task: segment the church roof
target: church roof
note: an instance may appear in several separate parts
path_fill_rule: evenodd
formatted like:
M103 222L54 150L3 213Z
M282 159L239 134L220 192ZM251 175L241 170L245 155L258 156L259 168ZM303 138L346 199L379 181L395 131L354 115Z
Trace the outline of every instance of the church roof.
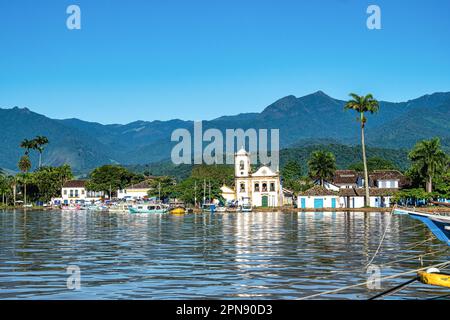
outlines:
M240 147L242 148L235 154L238 155L246 155L248 154L245 149L244 147Z
M256 172L252 174L252 177L268 177L277 176L277 173L273 172L268 166L261 166Z

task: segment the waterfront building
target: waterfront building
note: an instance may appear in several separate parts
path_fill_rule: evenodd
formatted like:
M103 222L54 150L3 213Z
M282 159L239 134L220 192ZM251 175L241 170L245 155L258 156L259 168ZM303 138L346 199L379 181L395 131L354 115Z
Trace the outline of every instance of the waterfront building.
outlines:
M221 187L223 197L228 200L232 201L233 200L238 201L239 204L250 202L252 206L261 207L275 207L280 206L284 203L282 199L283 195L279 172L272 169L265 165L253 172L251 165L251 155L243 147L235 155L235 175L234 179L235 185L235 189L225 186Z
M303 192L299 193L298 200L298 208L336 208L341 206L340 202L340 198L338 192L330 190L320 185L316 185L311 188Z
M361 208L365 206L365 201L364 174L353 170L336 170L332 180L324 182L324 188L330 191L339 193L339 206L346 208ZM403 174L396 170L375 170L369 174L369 181L370 207L390 207L392 198L399 189L408 185L408 181ZM308 201L305 208L317 208ZM302 208L300 199L297 205ZM315 184L320 183L317 180Z
M117 198L119 199L138 200L143 199L148 197L148 192L152 189L148 181L144 181L136 184L132 184L123 189L117 190Z
M87 191L86 186L86 180L71 180L66 182L63 186L61 190L61 198L56 198L52 199L52 204L75 204L89 202L94 202L99 200L104 196L104 192Z

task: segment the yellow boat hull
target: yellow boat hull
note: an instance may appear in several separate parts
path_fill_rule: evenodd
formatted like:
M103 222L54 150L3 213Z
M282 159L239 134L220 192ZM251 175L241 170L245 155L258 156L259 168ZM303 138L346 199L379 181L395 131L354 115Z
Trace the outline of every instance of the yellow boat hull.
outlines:
M437 286L443 287L450 288L450 275L446 274L432 273L428 273L424 271L419 271L418 274L419 279L422 283Z
M174 209L173 209L169 212L172 214L185 214L186 210L183 208L176 208Z

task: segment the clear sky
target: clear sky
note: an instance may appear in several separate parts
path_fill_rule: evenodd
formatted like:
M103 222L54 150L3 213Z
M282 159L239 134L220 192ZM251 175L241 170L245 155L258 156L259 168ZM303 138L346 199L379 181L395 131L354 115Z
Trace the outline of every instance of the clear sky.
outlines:
M25 107L53 118L77 118L104 123L125 123L137 120L163 120L175 118L197 120L244 112L258 112L277 99L290 94L301 96L321 89L335 98L346 99L349 92L365 93L371 92L380 100L401 101L438 91L450 91L450 1L446 0L272 0L109 0L0 0L0 108ZM81 30L68 30L66 26L66 7L75 3L81 7ZM367 7L371 4L380 5L382 30L370 30L366 27Z

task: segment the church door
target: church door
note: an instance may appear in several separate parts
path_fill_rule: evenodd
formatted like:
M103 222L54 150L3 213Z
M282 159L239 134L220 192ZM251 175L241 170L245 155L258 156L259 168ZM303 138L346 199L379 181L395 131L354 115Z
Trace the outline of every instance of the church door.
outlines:
M268 207L268 197L267 195L263 195L262 198L262 207Z

